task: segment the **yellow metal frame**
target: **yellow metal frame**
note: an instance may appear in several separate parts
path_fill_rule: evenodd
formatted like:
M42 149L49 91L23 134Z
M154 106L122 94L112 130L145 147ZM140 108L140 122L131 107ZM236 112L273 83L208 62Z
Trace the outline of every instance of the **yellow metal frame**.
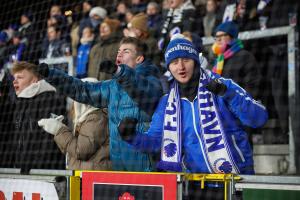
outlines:
M205 183L205 181L210 182L223 182L224 184L224 200L227 200L228 190L228 186L231 181L236 181L242 179L238 176L233 174L183 174L183 175L186 180L193 181L200 181L201 183L201 189L204 189Z
M81 178L77 176L70 176L70 192L69 194L70 200L80 200L81 198L80 190Z

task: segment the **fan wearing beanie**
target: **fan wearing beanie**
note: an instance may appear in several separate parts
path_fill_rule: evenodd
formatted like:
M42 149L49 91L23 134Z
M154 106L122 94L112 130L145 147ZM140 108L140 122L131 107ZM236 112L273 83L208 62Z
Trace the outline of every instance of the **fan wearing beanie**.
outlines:
M217 57L215 64L212 70L225 78L231 78L254 97L254 98L259 99L259 91L260 85L262 78L258 65L254 56L251 52L245 50L242 41L238 39L238 27L234 22L230 21L229 22L225 22L217 26L214 32L215 41L212 47L212 51Z
M166 49L165 54L165 60L166 66L171 73L174 79L168 94L162 97L152 117L152 121L149 130L143 134L133 133L132 126L127 124L128 129L120 133L122 138L137 149L148 152L157 152L161 151L161 159L157 164L157 168L162 170L179 172L186 171L192 173L223 173L246 174L254 174L252 152L248 141L246 132L243 130L243 126L258 127L264 125L268 117L267 113L265 108L249 96L246 92L230 79L225 79L214 73L210 73L201 68L198 55L199 53L191 42L180 35L173 36ZM119 124L123 128L124 122ZM238 152L236 148L241 149Z

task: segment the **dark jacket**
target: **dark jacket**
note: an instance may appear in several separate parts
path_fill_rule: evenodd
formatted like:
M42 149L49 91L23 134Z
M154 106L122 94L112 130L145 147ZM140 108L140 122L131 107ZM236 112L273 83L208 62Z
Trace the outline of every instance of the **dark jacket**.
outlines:
M28 173L30 169L65 169L65 158L55 143L52 135L46 132L38 126L38 121L43 118L50 118L50 113L54 113L58 115L65 115L65 107L66 103L65 100L57 95L54 90L48 90L31 97L17 97L15 104L15 109L13 117L13 132L8 142L11 144L11 167L20 168L22 173Z
M9 167L11 163L10 160L10 153L11 153L10 149L11 145L9 144L8 140L11 134L12 121L13 111L14 110L13 97L14 93L12 85L12 81L9 74L10 74L9 71L2 68L1 70L0 68L0 159L0 168L5 168Z
M70 51L70 46L65 40L59 39L57 39L53 41L44 40L43 44L42 45L42 58L47 58L48 54L50 53L50 56L51 58L55 57L59 57L64 56L64 55L66 51ZM49 52L51 51L51 53Z
M259 66L256 62L256 60L252 53L244 49L241 49L241 50L237 52L231 57L225 60L222 73L222 77L227 78L229 78L233 80L239 85L252 95L255 99L260 99L259 96L260 91L259 90L262 77L259 67Z

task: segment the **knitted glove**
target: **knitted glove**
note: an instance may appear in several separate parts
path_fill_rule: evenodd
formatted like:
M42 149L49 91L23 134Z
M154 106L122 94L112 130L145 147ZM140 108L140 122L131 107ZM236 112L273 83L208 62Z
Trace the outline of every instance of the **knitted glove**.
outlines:
M108 74L113 74L117 71L118 67L117 65L110 60L105 60L100 63L99 71L104 72Z
M49 68L48 64L44 63L42 63L38 65L37 72L43 77L47 77L49 73Z
M206 86L206 87L208 90L216 95L218 95L223 96L227 90L227 86L224 84L218 79L213 79L213 80L209 82Z
M138 120L134 118L124 118L120 123L118 127L118 130L120 135L123 140L128 141L132 140L134 137L136 133L135 131Z
M65 125L62 122L62 121L64 118L62 115L58 116L53 115L56 117L49 118L45 118L38 121L38 125L42 128L47 132L50 134L55 135L57 135L58 132L61 127Z

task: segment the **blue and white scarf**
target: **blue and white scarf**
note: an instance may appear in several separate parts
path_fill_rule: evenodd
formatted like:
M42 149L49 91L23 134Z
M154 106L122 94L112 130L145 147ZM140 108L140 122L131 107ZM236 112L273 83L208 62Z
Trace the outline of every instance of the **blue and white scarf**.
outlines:
M201 134L198 135L199 141L204 159L208 169L209 169L210 173L240 173L235 163L230 152L221 121L219 117L218 110L215 103L214 95L204 87L208 84L210 78L203 69L199 82L199 86L197 95L200 120L199 123L201 127ZM180 98L178 88L178 83L174 81L169 94L164 119L163 133L161 153L161 160L157 165L158 168L170 171L182 171L182 159L181 152L182 132Z

